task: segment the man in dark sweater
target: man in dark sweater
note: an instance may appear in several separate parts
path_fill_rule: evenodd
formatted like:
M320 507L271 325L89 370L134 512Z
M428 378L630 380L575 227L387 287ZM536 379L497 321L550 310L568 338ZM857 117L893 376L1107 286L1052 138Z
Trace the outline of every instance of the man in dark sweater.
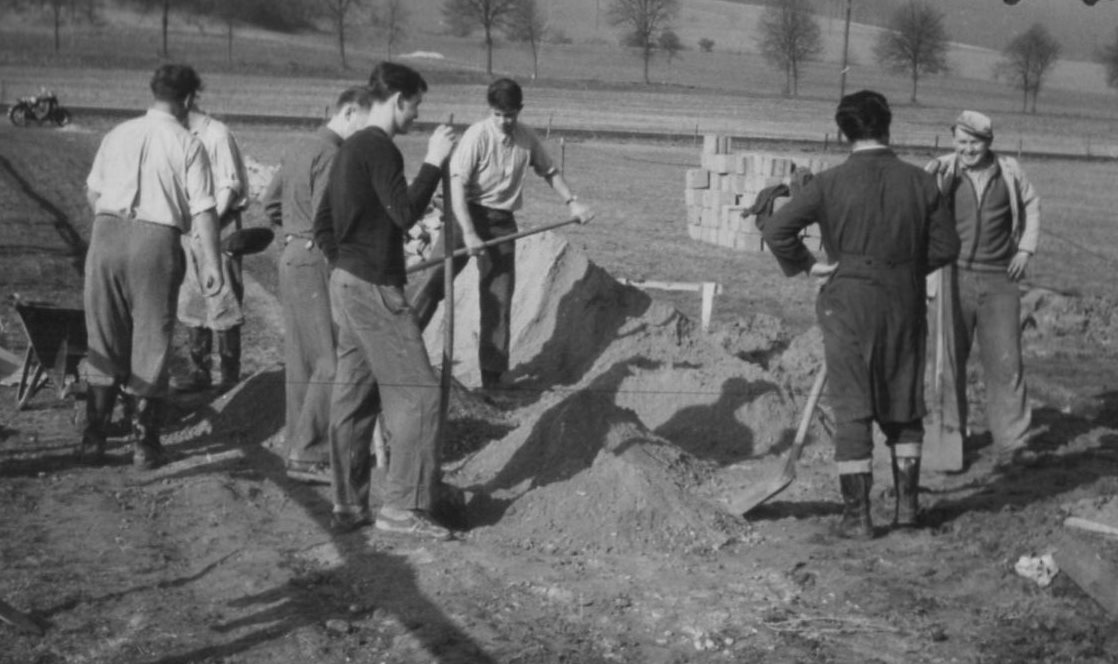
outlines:
M925 405L923 400L925 289L925 274L956 259L960 243L950 214L931 176L898 158L888 147L891 112L885 97L873 91L862 91L842 98L834 118L853 148L851 156L843 164L818 174L765 225L763 237L788 277L805 271L822 282L817 301L817 313L823 337L829 396L835 416L835 453L845 511L835 533L842 537L868 539L874 534L870 513L870 491L872 480L872 424L877 421L891 450L896 491L894 526L911 528L917 524L917 500ZM818 222L830 265L819 264L801 239L801 230Z
M331 400L330 435L335 531L346 532L372 523L369 500L371 477L370 443L377 416L383 407L391 454L383 504L375 520L377 529L439 539L449 538L449 531L430 517L439 478L439 380L431 366L418 324L402 292L406 280L404 250L405 231L420 219L438 185L443 165L456 143L451 128L440 125L432 135L424 163L410 186L405 182L403 157L392 138L409 132L428 85L418 73L406 66L385 62L375 66L368 82L373 101L367 126L341 144L331 169L328 184L314 222L315 239L332 267L329 289L333 317L338 327L336 376Z

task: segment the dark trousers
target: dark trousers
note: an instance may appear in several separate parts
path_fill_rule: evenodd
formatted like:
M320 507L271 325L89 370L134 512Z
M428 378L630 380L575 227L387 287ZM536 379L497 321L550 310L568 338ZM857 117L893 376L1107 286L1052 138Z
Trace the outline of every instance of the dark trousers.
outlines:
M429 510L433 505L439 474L441 432L439 419L440 381L430 364L420 329L400 287L374 285L335 268L330 279L331 306L337 327L337 363L330 415L330 442L335 512L363 512L368 510L371 478L370 444L377 415L384 409L384 425L389 453L384 506L409 510Z
M329 298L329 268L320 250L306 239L294 238L285 246L280 260L279 279L285 329L284 341L287 457L295 461L313 463L327 462L329 458L329 411L335 373L335 333Z
M1024 445L1031 422L1031 412L1028 405L1021 350L1020 321L1020 294L1018 284L1012 281L1004 270L990 272L958 269L957 307L955 311L955 357L950 359L956 368L958 390L965 390L965 369L975 339L978 344L986 388L988 425L996 446L1009 450ZM960 422L967 422L966 397L961 399Z
M163 398L167 392L168 368L179 288L184 276L185 262L178 228L108 215L97 215L93 222L91 239L85 265L83 296L87 333L87 381L94 386L122 385L129 393L144 398Z
M482 371L504 373L508 370L511 327L511 311L515 282L515 242L507 242L489 248L478 257L480 322L479 341L479 366ZM425 329L437 307L444 297L444 271L441 266L426 270L408 284L408 297L421 329ZM470 205L470 213L479 237L485 241L519 232L512 212ZM455 277L465 266L469 257L459 257L453 263ZM438 241L431 258L443 257L442 243ZM461 232L456 232L454 250L464 247Z

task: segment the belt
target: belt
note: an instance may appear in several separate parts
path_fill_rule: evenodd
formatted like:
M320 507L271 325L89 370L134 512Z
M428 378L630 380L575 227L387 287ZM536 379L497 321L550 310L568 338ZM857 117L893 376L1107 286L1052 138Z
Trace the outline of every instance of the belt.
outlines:
M868 268L883 268L887 269L907 266L914 263L913 259L909 258L901 259L896 259L855 254L843 254L838 263L842 264Z
M304 241L303 245L305 249L309 250L316 246L314 240L295 234L286 234L284 237L285 246L295 241L302 240Z

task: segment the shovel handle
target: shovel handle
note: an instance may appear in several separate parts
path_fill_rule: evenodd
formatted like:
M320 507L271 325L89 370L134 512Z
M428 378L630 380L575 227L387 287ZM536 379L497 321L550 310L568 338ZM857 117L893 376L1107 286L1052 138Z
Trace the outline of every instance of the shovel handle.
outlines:
M481 247L486 248L507 242L514 241L532 235L576 223L581 220L577 217L572 218L512 234L495 238L482 243ZM431 268L442 264L446 258L441 256L417 263L407 268L406 272L411 273ZM455 258L469 255L470 248L464 247L453 252L450 258Z
M795 478L795 467L804 445L812 417L817 407L827 376L826 364L819 369L811 389L792 445L789 451L784 470L784 476Z

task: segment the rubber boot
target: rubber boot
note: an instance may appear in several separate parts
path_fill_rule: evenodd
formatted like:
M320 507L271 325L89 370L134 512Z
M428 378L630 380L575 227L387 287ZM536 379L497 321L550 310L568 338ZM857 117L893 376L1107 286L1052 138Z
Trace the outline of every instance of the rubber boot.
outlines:
M872 483L872 474L868 473L839 474L840 487L844 504L844 510L841 520L833 529L836 536L847 539L867 540L872 539L874 534L870 511L870 491Z
M237 326L217 332L217 343L220 366L221 379L219 385L219 389L224 392L235 386L240 381L241 335L241 326Z
M213 348L213 338L212 331L205 327L189 327L188 331L189 337L189 370L185 377L174 377L170 382L171 388L177 391L190 392L205 390L211 387L212 381L210 372L211 364L211 355Z
M160 438L162 426L163 410L163 404L161 400L152 398L139 398L136 404L136 411L133 423L133 465L139 469L150 470L157 468L166 462L166 454L161 444Z
M107 444L108 429L112 417L118 386L88 386L86 394L86 421L78 451L78 457L80 461L96 464L103 463Z
M893 526L897 528L918 528L918 502L920 457L898 457L894 455L892 459L892 471L896 496L895 511Z

